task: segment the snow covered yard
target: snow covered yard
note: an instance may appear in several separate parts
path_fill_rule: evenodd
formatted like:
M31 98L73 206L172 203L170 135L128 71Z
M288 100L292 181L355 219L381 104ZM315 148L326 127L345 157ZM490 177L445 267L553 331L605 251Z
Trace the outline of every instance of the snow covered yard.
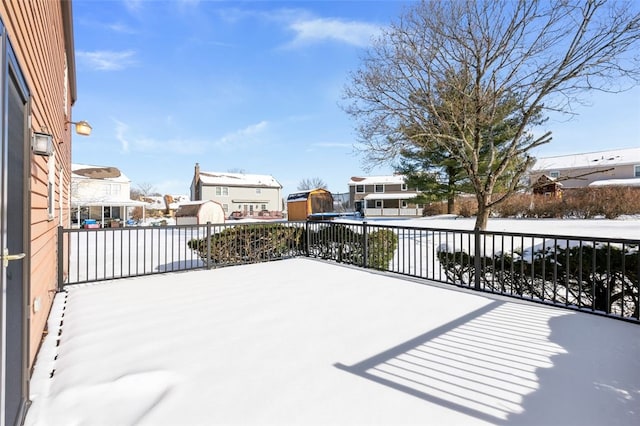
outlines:
M302 258L211 270L174 273L67 287L67 292L57 295L49 323L49 333L40 351L31 383L31 404L26 425L74 425L347 424L449 424L636 425L640 414L640 326L611 319L385 275Z

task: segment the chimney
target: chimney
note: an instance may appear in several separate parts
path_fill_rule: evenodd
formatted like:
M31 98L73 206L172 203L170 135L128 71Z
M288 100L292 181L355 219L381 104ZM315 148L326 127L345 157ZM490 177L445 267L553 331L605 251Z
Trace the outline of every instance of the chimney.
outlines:
M190 198L195 201L197 200L201 200L200 183L200 168L199 163L195 163L194 174L194 178L192 186L192 193Z

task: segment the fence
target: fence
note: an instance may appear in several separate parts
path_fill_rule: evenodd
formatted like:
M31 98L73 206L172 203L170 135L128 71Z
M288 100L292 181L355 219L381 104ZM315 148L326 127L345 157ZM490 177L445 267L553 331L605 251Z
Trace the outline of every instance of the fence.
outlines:
M364 222L350 223L328 222L265 223L124 228L89 230L59 229L59 287L69 284L160 273L268 261L300 256L307 256L471 288L478 290L605 315L640 323L640 305L638 291L638 278L640 274L640 240L631 240L535 234L437 229L384 225Z

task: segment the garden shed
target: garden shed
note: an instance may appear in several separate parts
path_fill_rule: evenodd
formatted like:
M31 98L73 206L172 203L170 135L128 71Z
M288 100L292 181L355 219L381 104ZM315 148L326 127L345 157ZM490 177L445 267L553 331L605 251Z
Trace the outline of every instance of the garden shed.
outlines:
M190 203L182 204L175 213L176 225L197 225L206 224L207 222L216 223L225 223L225 213L222 205L211 200L206 200Z
M536 195L541 195L548 196L553 198L562 199L562 183L559 182L554 178L543 174L538 178L533 187L533 193Z
M292 221L299 220L306 220L310 214L333 212L334 208L332 194L328 190L320 188L304 191L296 193L290 194L287 199L287 204L288 220Z

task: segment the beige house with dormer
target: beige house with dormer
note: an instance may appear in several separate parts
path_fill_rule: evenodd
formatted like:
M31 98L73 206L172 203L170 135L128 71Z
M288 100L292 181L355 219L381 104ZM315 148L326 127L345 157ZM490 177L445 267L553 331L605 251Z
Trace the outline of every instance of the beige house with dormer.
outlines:
M226 217L238 218L247 217L258 217L265 218L282 217L283 204L282 193L282 186L272 175L267 175L221 172L209 172L201 171L198 163L195 164L194 175L191 185L191 201L198 201L211 200L220 204L223 208Z
M640 148L633 148L602 151L587 153L538 158L529 175L530 182L535 183L544 175L562 184L564 189L579 188L590 186L603 186L607 185L626 186L640 186Z

